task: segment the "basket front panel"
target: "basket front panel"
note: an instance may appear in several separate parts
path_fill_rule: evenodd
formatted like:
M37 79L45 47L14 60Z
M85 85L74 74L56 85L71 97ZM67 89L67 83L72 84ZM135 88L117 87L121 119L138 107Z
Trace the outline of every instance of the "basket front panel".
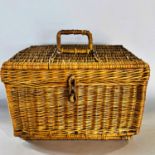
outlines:
M45 87L39 86L34 87L30 86L15 87L8 85L6 86L8 94L9 106L13 122L15 134L19 133L19 136L24 137L26 134L29 138L46 139L60 139L58 138L66 139L66 136L73 137L80 137L80 139L90 139L93 137L96 139L106 139L106 137L116 137L123 136L132 135L136 133L140 126L143 110L145 96L145 92L146 86L144 85L92 85L88 86L84 85L79 85L76 87L77 91L77 101L74 103L69 103L67 93L67 88L65 85L59 86L48 85L44 86Z

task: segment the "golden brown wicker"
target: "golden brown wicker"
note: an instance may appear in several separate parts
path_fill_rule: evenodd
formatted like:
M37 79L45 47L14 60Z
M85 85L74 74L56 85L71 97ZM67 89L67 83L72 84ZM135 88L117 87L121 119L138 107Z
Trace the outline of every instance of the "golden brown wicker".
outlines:
M146 89L150 71L148 64L138 58L122 46L120 45L93 45L92 40L92 36L90 32L85 30L64 30L57 33L57 45L32 46L26 49L21 51L3 64L1 72L2 80L5 84L7 95L9 108L12 119L14 130L14 134L25 139L128 139L139 132L141 124L145 101ZM61 45L61 34L80 34L88 36L89 42L88 46L86 45Z

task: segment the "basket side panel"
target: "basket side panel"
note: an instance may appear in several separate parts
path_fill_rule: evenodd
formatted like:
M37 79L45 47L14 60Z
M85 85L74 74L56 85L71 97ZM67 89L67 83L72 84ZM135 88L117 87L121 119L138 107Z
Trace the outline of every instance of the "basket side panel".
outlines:
M18 89L14 87L9 85L5 85L7 97L8 102L8 106L9 110L12 120L13 127L14 131L14 133L20 132L23 130L22 119L21 121L21 116L19 108L19 103L20 105L19 98L19 94Z

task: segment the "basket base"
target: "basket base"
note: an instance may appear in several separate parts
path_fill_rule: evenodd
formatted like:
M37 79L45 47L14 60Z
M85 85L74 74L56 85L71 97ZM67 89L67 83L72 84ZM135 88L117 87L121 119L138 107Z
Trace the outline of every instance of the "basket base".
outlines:
M62 135L58 134L60 135L40 134L42 133L38 134L30 134L23 132L14 132L14 136L19 137L25 140L127 140L131 139L131 138L133 135L134 134L130 135L132 134L126 135L128 134L124 135L83 135L79 134L75 135L74 134L70 135L64 135L64 134Z

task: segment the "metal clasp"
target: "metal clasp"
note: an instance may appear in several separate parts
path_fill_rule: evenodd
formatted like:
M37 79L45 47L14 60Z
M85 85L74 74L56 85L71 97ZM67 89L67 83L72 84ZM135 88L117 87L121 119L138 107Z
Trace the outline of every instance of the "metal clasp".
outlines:
M75 76L74 75L70 75L68 79L68 93L69 97L68 95L69 102L73 102L72 103L76 102L76 83Z

